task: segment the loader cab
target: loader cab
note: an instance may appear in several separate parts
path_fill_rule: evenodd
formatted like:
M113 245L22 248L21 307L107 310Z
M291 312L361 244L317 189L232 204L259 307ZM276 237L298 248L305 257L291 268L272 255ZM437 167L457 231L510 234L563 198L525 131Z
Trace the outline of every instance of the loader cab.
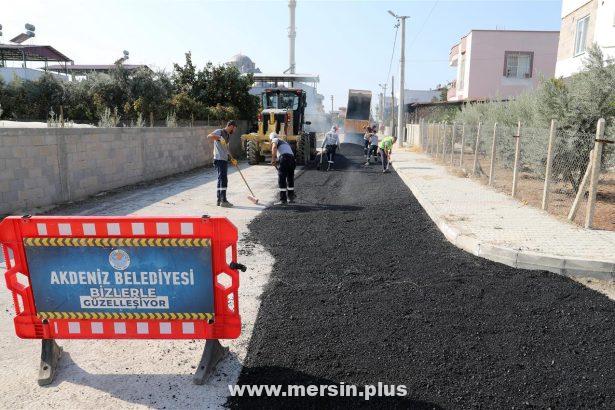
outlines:
M298 89L277 88L275 89L265 89L261 96L262 117L267 118L266 114L273 113L278 124L288 123L290 119L288 115L292 115L292 121L293 127L292 134L297 135L303 130L303 126L305 122L304 116L306 104L306 94L304 90Z

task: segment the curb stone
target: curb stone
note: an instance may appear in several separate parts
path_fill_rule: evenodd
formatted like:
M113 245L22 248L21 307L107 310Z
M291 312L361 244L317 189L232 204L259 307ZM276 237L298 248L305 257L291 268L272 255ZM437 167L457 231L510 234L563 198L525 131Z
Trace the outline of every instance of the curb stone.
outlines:
M610 281L615 281L615 262L577 258L573 258L555 255L521 250L502 246L494 245L463 233L457 228L448 223L438 212L436 208L416 185L412 182L410 177L404 181L423 208L449 242L461 249L478 256L516 268L532 270L544 270L573 278L579 277ZM395 163L391 164L395 170Z

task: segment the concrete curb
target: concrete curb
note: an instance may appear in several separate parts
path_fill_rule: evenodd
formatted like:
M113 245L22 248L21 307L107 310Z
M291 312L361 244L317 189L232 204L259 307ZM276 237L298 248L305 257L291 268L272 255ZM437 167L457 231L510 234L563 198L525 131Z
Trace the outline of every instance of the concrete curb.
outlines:
M409 178L405 182L421 205L449 242L462 249L475 255L516 268L534 270L544 270L570 277L576 277L591 278L599 280L615 281L615 262L568 257L522 250L486 243L470 235L465 234L442 218L437 209L421 191Z

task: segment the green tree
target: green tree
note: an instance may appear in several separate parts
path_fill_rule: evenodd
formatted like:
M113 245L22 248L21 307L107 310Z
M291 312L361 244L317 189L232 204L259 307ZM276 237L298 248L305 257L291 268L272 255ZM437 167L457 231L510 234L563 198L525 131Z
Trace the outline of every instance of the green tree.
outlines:
M253 82L253 75L242 75L235 67L223 65L216 66L208 62L203 69L199 70L194 66L190 53L186 53L186 60L183 66L174 64L173 80L177 94L182 96L176 100L183 102L185 107L190 104L202 107L213 107L204 113L214 116L225 116L234 111L239 118L246 119L255 117L258 110L258 97L248 94ZM212 108L219 105L229 109L220 111ZM222 115L222 111L227 113Z
M545 122L552 118L557 120L558 128L561 135L557 142L554 172L568 180L577 192L589 158L589 153L593 147L593 142L598 119L605 118L612 129L612 123L615 116L615 65L607 63L600 48L594 45L588 48L583 70L566 81L559 79L551 80L544 83L538 93L540 115ZM603 154L602 161L609 153L612 148L608 147Z

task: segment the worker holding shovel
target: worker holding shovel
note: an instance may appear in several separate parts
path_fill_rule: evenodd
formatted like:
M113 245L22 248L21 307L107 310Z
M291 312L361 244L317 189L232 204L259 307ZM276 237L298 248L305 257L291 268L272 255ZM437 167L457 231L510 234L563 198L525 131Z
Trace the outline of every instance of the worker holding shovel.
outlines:
M370 164L372 156L377 158L377 153L379 141L378 140L378 135L374 126L371 133L368 136L368 134L364 137L368 143L368 148L366 158L366 166Z
M228 202L226 194L228 182L228 166L229 156L228 145L230 141L230 137L235 131L237 127L236 122L232 120L227 123L226 128L217 129L208 135L208 139L214 143L214 150L213 155L214 161L214 165L217 171L217 206L229 208L234 206L229 202ZM230 159L233 165L237 165L236 159Z
M383 173L389 173L389 164L391 159L392 149L395 142L396 138L391 136L387 136L382 139L378 144L378 146L381 158L383 170Z
M327 170L329 170L334 163L336 151L339 147L340 143L338 133L337 135L338 128L335 124L328 133L326 133L324 138L323 143L321 148L326 148L327 158L328 162L328 166Z
M277 167L278 175L278 183L280 195L280 204L284 205L289 202L293 204L295 200L294 179L294 173L296 165L295 158L292 149L288 143L277 136L279 135L273 132L270 135L272 159L271 160L271 164Z

